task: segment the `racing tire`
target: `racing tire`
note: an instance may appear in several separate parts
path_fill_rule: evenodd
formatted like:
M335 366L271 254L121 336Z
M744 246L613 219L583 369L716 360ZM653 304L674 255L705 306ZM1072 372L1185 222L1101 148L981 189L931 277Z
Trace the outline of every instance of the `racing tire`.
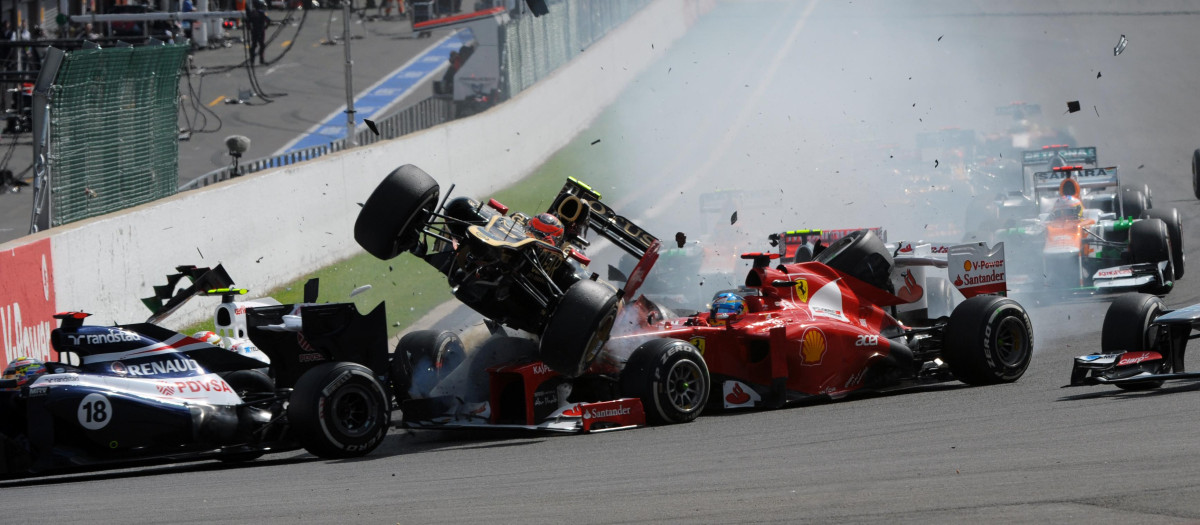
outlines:
M569 378L578 377L595 361L608 338L615 321L620 301L620 295L606 284L584 279L570 286L551 314L540 337L539 358L552 369Z
M1142 191L1129 188L1124 188L1119 195L1120 203L1120 218L1137 218L1141 217L1143 213L1150 208L1147 197Z
M894 261L880 238L869 230L857 230L835 241L814 257L814 261L818 262L889 292L894 292L890 276Z
M957 379L969 385L984 385L1013 382L1022 376L1030 363L1034 341L1031 321L1025 309L1013 299L997 296L977 296L968 299L957 306L952 313L946 329L942 359L946 362Z
M1175 279L1183 278L1185 266L1182 231L1182 217L1174 207L1169 210L1158 208L1147 210L1143 213L1142 218L1155 218L1163 221L1166 225L1171 246L1171 260L1173 267L1173 275Z
M1192 163L1192 179L1194 195L1198 199L1200 199L1200 149L1196 149L1193 154Z
M439 187L436 181L418 167L410 164L400 167L388 174L367 199L359 213L354 226L354 236L357 243L369 253L382 260L387 260L416 247L420 239L420 234L437 205L439 194Z
M1159 219L1144 219L1134 223L1130 229L1130 242L1129 247L1133 263L1152 263L1156 264L1164 260L1168 261L1168 267L1164 273L1164 279L1173 278L1171 282L1153 282L1143 286L1139 291L1156 295L1166 295L1173 287L1173 281L1174 271L1173 267L1169 231L1165 223Z
M273 380L266 374L259 370L250 369L248 370L239 370L223 374L222 377L240 398L244 400L251 394L273 394L275 391L275 386Z
M700 415L708 401L711 385L709 371L701 354L694 346L682 340L663 338L652 340L642 344L632 354L618 377L622 396L635 397L641 400L648 424L673 424L690 422Z
M318 365L303 374L296 383L287 411L288 420L295 437L308 452L321 458L332 459L356 457L369 453L382 443L390 425L391 413L388 393L367 367L349 362L330 362Z
M433 388L464 361L466 357L465 346L457 334L449 331L427 330L417 330L404 335L397 344L392 362L393 393L398 400L407 399L410 388L415 387L417 397L427 397ZM398 371L402 375L405 368L407 372L408 386L403 390L404 397L397 388Z
M1107 310L1102 324L1101 345L1102 354L1111 354L1125 352L1140 352L1154 349L1153 336L1150 330L1151 322L1165 311L1165 305L1159 297L1147 294L1131 293L1121 295L1111 303ZM1154 389L1163 385L1162 381L1128 384L1115 384L1121 389L1133 391ZM1170 372L1171 365L1168 359L1163 359L1162 368L1156 373L1165 373Z

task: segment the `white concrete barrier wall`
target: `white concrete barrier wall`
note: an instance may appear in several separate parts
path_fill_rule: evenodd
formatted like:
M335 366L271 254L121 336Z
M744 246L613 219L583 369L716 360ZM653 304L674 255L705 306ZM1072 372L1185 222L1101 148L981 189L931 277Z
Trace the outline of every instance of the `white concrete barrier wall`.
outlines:
M42 290L42 282L21 283L5 281L38 272L31 254L38 241L49 238L52 257L46 287L52 282L54 295L45 294L55 311L81 310L97 314L96 323L138 322L149 314L138 298L152 295L152 286L165 283L165 275L181 264L212 266L222 262L239 284L264 291L360 252L351 234L359 205L388 172L405 163L417 164L445 185L457 184L456 194L483 196L525 177L587 126L642 71L660 57L715 0L657 0L552 75L503 104L481 114L410 135L267 172L261 172L124 211L76 223L0 245L0 296L0 340L9 359L19 354L42 354L40 339L54 323L45 312L26 304L24 317L12 314L21 310L19 287ZM212 313L207 304L183 309L167 324L177 326L199 320Z

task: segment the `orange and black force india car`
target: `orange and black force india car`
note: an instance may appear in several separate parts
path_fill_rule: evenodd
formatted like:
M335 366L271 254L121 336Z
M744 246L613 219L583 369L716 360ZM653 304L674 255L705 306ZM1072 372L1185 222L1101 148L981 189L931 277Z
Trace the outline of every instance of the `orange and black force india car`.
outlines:
M540 361L567 377L581 375L598 356L624 297L632 297L657 258L659 240L603 203L600 194L576 179L568 179L546 213L531 218L521 213L508 214L508 208L493 199L485 204L464 196L439 203L439 184L417 166L405 165L391 172L366 200L355 224L355 239L367 252L386 260L407 251L417 255L446 275L455 297L488 319L540 336ZM588 232L594 230L640 261L621 291L586 270L590 260L584 253Z
M1149 294L1131 293L1122 295L1111 303L1102 323L1101 352L1074 358L1069 386L1113 385L1126 390L1143 390L1156 388L1169 380L1200 380L1200 372L1186 372L1184 360L1187 341L1197 338L1196 332L1200 327L1200 304L1174 310L1167 309L1160 298Z
M1023 376L1032 355L1033 337L1030 319L1020 303L997 294L1005 293L1005 262L1002 244L992 249L981 243L949 247L947 255L933 254L927 244L899 243L915 255L898 255L899 248L890 249L871 231L861 230L846 235L818 253L812 261L770 266L778 253L751 253L742 256L754 261L742 287L716 294L711 310L688 317L673 317L643 300L633 304L642 309L631 321L639 325L632 335L611 338L608 347L635 346L647 338L672 338L688 342L700 350L714 383L708 408L778 407L792 401L823 397L838 398L859 391L876 391L926 382L956 379L974 385L1012 382ZM929 319L926 311L912 311L903 322L897 308L940 289L923 273L925 269L946 268L945 278L967 299L956 305L949 317Z
M1011 246L1014 258L1026 263L1018 268L1011 280L1019 291L1078 291L1082 292L1136 290L1159 294L1168 293L1184 272L1182 220L1176 209L1138 209L1138 216L1122 218L1120 200L1110 193L1107 201L1094 194L1084 193L1088 187L1105 187L1116 182L1116 168L1083 169L1070 166L1037 173L1039 192L1053 188L1053 198L1044 195L1038 199L1051 203L1048 211L1017 226L997 231L996 237ZM1118 203L1117 212L1088 207L1089 202L1110 205ZM1129 204L1130 208L1140 208L1142 204ZM1143 202L1139 191L1133 193Z

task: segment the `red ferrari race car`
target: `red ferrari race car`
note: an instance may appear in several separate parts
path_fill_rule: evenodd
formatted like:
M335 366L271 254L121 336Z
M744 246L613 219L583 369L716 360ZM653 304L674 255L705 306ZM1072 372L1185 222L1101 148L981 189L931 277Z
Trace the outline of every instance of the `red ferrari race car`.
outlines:
M990 249L983 243L951 246L946 254L896 255L869 229L848 234L815 255L814 260L770 267L779 254L750 253L742 256L754 262L741 288L716 294L709 311L681 319L645 301L633 303L641 308L635 331L619 325L614 330L634 333L611 338L606 349L613 354L621 347L635 347L648 338L672 338L689 342L701 351L714 385L708 408L778 407L788 402L817 397L838 398L859 390L882 390L927 382L955 379L973 385L1013 382L1024 375L1034 348L1031 322L1024 308L1005 294L1005 264L1002 244ZM898 319L897 307L925 297L932 279L915 277L913 270L931 267L948 268L948 279L966 298L946 317L930 320L914 314Z

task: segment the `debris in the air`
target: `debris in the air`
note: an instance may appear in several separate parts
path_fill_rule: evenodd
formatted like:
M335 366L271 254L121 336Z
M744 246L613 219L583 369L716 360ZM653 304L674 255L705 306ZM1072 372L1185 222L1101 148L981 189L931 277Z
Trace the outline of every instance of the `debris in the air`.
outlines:
M205 258L204 257L202 253L198 247L196 247L197 251L200 255L201 259Z
M1067 104L1068 109L1068 113L1072 113L1080 111L1081 106L1079 101L1068 101Z
M1101 72L1098 71L1097 74L1096 78L1101 78Z
M939 162L936 158L934 162L934 167L937 168L939 166Z
M1093 107L1095 112L1097 116L1098 118L1099 116L1099 115L1097 107L1094 105Z
M372 287L369 283L358 287L351 291L349 295L351 298L355 296L371 289Z
M731 216L730 219L730 224L732 225L736 223L738 219L736 210Z
M390 273L390 271L394 271L393 268L393 266L389 265L388 267L389 271Z
M916 105L916 103L914 103L913 102L912 107L915 107Z
M601 142L601 139L596 139L589 144L591 145L595 145Z
M265 257L260 257L254 262L258 263L262 262L260 261Z
M1140 164L1142 165L1139 165L1137 169L1141 169L1144 168L1144 164Z
M937 40L938 41L940 42L944 36L945 35L940 35Z
M1125 35L1121 35L1118 43L1114 49L1114 56L1118 56L1124 51L1126 47L1128 42Z
M683 248L686 241L686 235L682 232L677 232L675 235L675 240L679 248Z
M668 71L668 75L672 70L674 68L670 68L669 66Z
M364 119L364 122L370 130L373 133L377 136L380 134L376 125L372 120L368 119Z

